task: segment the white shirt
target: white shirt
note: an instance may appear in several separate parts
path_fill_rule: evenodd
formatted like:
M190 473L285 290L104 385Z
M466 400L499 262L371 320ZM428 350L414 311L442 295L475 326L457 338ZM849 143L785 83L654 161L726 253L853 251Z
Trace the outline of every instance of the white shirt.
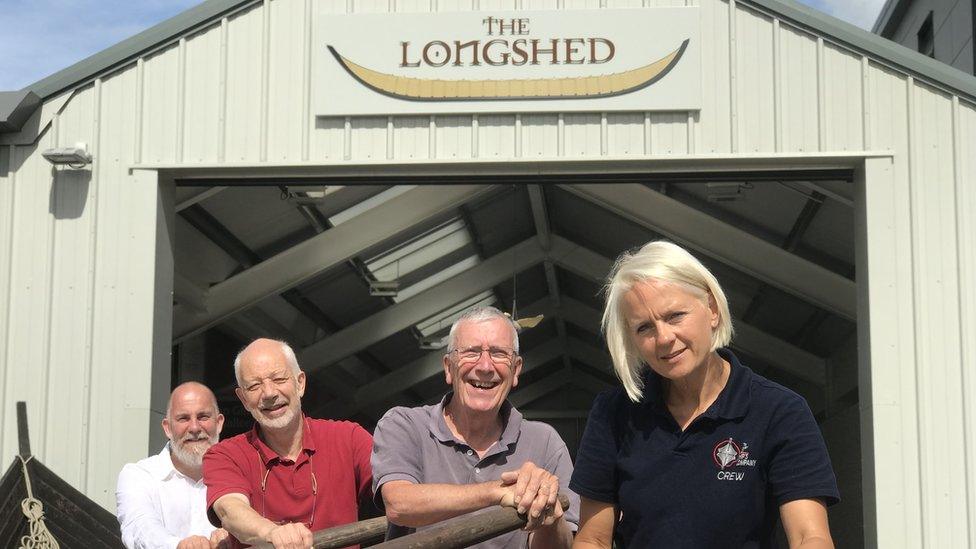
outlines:
M196 481L182 474L173 466L168 443L159 454L125 465L119 475L117 486L117 511L123 542L128 549L174 549L182 539L194 535L209 537L215 527L209 523L206 512L206 486L202 480Z

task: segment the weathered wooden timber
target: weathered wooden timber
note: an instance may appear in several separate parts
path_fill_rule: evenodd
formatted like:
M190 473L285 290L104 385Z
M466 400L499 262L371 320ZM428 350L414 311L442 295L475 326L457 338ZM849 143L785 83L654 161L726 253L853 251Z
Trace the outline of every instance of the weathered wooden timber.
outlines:
M388 523L386 517L379 517L321 530L313 533L313 548L318 549L336 549L353 545L360 545L372 543L382 540L387 530ZM252 546L252 549L272 549L272 545L268 543L259 543Z
M514 508L499 507L485 512L464 515L442 522L436 526L399 538L375 545L373 549L460 549L524 527L527 521L525 515L518 514ZM568 508L570 500L563 494L559 494L559 501L564 510Z
M17 402L19 452L0 480L0 547L19 547L21 537L29 533L29 523L21 509L21 502L28 496L21 459L25 459L33 496L43 504L44 523L62 549L101 547L123 547L116 517L95 503L55 474L31 454L30 447L25 403Z

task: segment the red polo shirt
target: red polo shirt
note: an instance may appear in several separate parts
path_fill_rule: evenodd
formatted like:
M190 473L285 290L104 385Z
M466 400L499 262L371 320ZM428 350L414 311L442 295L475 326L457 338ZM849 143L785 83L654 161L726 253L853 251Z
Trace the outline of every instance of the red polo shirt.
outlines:
M239 493L248 497L252 508L267 519L280 523L295 522L305 523L313 531L358 521L358 503L371 501L372 477L370 463L373 437L358 424L351 422L304 418L303 448L296 461L283 458L261 440L256 429L220 442L208 450L203 459L203 476L207 489L207 511L212 523L219 526L220 522L212 508L214 502L222 496L231 493ZM235 547L243 546L232 537Z

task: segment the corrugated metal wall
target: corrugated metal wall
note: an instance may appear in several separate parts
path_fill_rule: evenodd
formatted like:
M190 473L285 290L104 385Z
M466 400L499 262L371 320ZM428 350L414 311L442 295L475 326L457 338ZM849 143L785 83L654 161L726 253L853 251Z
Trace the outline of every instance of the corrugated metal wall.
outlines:
M971 456L976 455L976 251L974 244L976 208L976 109L972 104L765 13L745 2L701 0L703 105L700 112L490 115L417 117L315 118L310 114L310 50L313 8L360 12L492 9L552 9L684 5L683 1L354 0L314 3L310 0L267 0L253 4L77 90L34 145L0 147L0 391L1 457L15 453L13 400L28 399L36 453L61 475L111 509L115 475L123 463L146 455L150 392L152 282L154 230L145 221L156 214L156 190L127 173L128 166L396 162L434 160L589 159L857 151L891 151L892 229L904 258L906 286L897 289L900 312L890 335L912 356L898 366L874 363L872 397L861 402L875 407L874 437L879 449L895 449L898 455L874 455L875 460L897 460L898 477L873 480L895 485L877 505L882 522L877 543L885 547L958 547L976 545L976 474ZM65 172L55 177L38 150L87 141L96 159L92 175Z

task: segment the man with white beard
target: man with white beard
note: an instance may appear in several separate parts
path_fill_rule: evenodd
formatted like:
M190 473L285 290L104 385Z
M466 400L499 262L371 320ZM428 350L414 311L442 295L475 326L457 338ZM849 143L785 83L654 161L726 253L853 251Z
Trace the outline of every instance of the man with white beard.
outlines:
M282 341L259 338L243 349L234 361L238 397L257 422L252 430L218 443L206 454L203 465L207 494L208 515L215 525L222 525L231 535L229 541L235 548L244 543L270 542L276 549L311 548L313 531L355 522L358 518L360 504L370 505L372 477L370 463L372 436L356 423L308 418L301 411L301 399L305 391L306 379L291 348Z
M209 549L217 546L227 538L227 531L211 526L206 515L206 487L202 480L202 461L204 453L218 441L224 420L213 394L204 384L188 382L178 386L171 394L162 427L169 441L159 454L125 465L119 475L117 487L117 512L124 544L130 549Z

